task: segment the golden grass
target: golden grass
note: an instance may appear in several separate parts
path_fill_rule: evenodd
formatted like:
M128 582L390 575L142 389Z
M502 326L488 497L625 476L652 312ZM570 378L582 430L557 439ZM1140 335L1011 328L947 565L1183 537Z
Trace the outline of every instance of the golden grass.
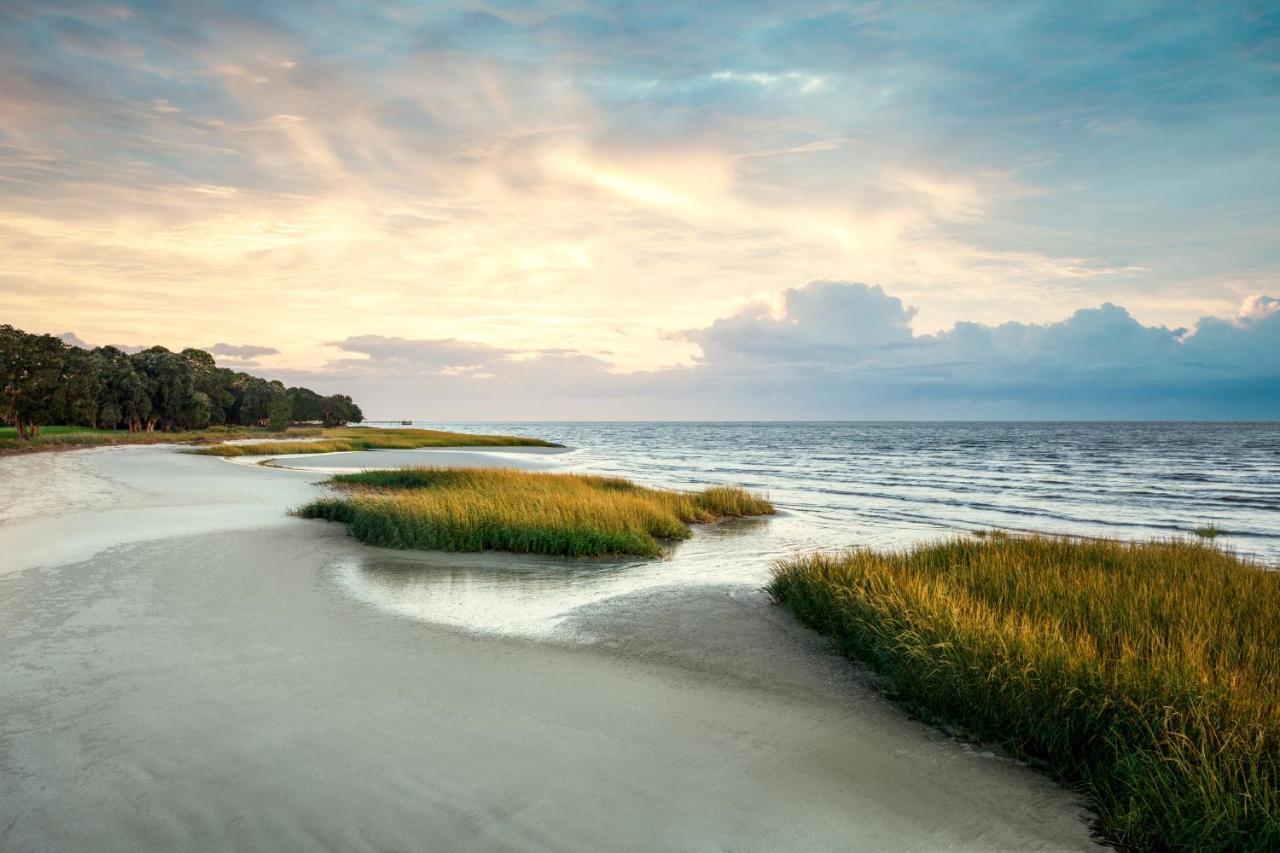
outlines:
M1088 795L1113 840L1138 849L1277 850L1280 842L1280 575L1206 544L1187 541L1136 543L1008 536L955 540L898 552L854 551L837 556L813 555L779 562L769 591L802 621L833 637L839 647L886 675L890 693L928 717L962 726L976 738L1001 743L1015 755L1036 761Z
M555 447L561 446L543 440L512 436L471 434L420 429L338 428L324 431L325 439L306 443L266 442L237 445L221 445L202 449L194 452L225 457L253 455L274 455L376 450L381 449L413 449L433 447L516 446Z
M661 540L682 540L690 535L689 523L705 523L728 517L773 514L770 502L737 487L718 486L692 493L646 488L620 478L493 469L418 468L335 476L332 482L352 488L351 494L319 499L296 511L303 517L345 522L354 536L370 545L427 550L464 551L492 550L583 557L618 555L656 556L662 553Z

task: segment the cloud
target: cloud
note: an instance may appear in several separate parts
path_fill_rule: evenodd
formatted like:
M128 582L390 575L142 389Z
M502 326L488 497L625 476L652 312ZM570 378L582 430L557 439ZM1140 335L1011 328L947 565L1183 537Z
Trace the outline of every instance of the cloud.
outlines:
M86 349L94 348L88 344L72 331L66 331L55 336L71 346Z
M817 282L785 292L781 313L769 316L756 305L686 336L703 344L702 367L712 375L733 369L741 382L743 364L752 366L748 380L768 389L790 386L796 399L840 417L856 416L861 405L913 412L979 411L983 405L995 406L991 416L1118 417L1157 412L1170 417L1218 417L1280 411L1280 314L1273 299L1261 295L1247 298L1237 320L1203 317L1192 330L1145 325L1114 303L1077 311L1062 321L1039 324L1009 322L997 325L963 322L933 334L914 334L909 325L914 311L879 288L855 283Z
M775 315L763 304L753 304L731 317L719 319L707 328L687 331L675 337L700 344L703 351L702 362L711 365L740 360L781 364L805 364L838 361L848 364L892 346L912 343L911 321L917 309L904 307L898 298L887 295L880 287L819 281L802 288L791 288L783 293L781 311Z
M409 339L376 335L362 335L326 344L344 351L365 355L365 360L346 359L342 363L354 368L362 367L376 371L385 371L391 368L401 368L416 371L442 371L480 368L505 358L514 351L484 344L448 339Z
M326 345L364 358L335 358L316 370L281 370L273 373L288 382L305 385L323 393L346 393L355 396L370 417L429 419L506 417L532 419L563 418L584 395L605 394L616 374L612 365L594 356L563 348L519 351L455 339L410 339L370 334L330 342Z
M254 345L234 345L220 342L208 347L207 351L216 356L239 361L250 361L266 355L280 355L280 350L273 347Z
M55 336L69 345L85 349L94 349L96 345L88 343L73 331L66 331ZM135 353L141 351L147 347L136 345L114 344L106 344L126 353Z
M1238 317L1241 323L1250 323L1259 321L1273 316L1280 311L1280 299L1274 298L1260 294L1255 294L1246 298L1242 304Z
M611 365L600 359L570 349L558 348L529 351L519 351L453 339L409 339L376 335L364 335L326 344L347 352L362 354L366 358L342 358L331 360L319 372L325 375L379 383L409 381L439 382L448 387L456 387L460 380L495 380L497 384L534 385L571 392L578 381L612 376Z

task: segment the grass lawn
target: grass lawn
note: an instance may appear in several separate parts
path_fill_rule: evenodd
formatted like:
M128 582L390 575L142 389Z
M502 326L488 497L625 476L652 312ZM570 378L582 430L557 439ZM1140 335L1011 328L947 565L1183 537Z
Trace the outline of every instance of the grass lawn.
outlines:
M772 514L775 510L767 500L735 487L718 486L691 493L643 487L621 478L491 469L420 468L339 475L331 479L347 493L315 500L296 511L303 518L319 518L346 523L353 536L368 544L385 547L453 551L503 550L512 552L585 557L620 555L657 556L663 552L662 542L689 537L689 523L705 523L724 518Z
M888 693L928 719L960 727L979 740L1000 743L1015 755L1042 766L1089 797L1111 839L1137 850L1280 850L1280 575L1206 543L1187 541L1128 543L1060 538L995 536L982 540L960 539L891 553L866 550L791 558L779 562L769 592L803 622L831 637L840 649L883 674Z

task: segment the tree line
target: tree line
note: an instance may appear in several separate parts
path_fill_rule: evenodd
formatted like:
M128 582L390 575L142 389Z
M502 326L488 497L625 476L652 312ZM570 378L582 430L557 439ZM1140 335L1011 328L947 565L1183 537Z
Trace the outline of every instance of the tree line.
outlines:
M296 421L318 421L329 427L364 420L359 407L346 395L322 396L313 391L217 366L211 353L191 347L175 353L159 345L130 354L110 345L89 349L70 345L55 336L31 334L7 325L0 325L0 422L15 426L20 439L36 437L42 425L61 424L142 432L204 429L213 425L267 425L281 429Z

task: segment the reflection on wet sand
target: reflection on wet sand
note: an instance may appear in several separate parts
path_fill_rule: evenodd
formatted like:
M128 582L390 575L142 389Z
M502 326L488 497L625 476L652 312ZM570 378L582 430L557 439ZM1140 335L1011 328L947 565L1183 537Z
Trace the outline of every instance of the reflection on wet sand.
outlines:
M725 560L725 544L735 539L757 536L767 530L768 520L750 517L694 527L694 539L672 547L665 559L571 559L495 553L471 554L443 554L366 549L367 554L334 562L330 568L341 584L355 596L385 610L427 622L464 628L476 632L532 637L562 635L562 618L579 608L617 596L672 585L742 581L757 585L766 566L758 560ZM756 550L749 541L741 545Z

